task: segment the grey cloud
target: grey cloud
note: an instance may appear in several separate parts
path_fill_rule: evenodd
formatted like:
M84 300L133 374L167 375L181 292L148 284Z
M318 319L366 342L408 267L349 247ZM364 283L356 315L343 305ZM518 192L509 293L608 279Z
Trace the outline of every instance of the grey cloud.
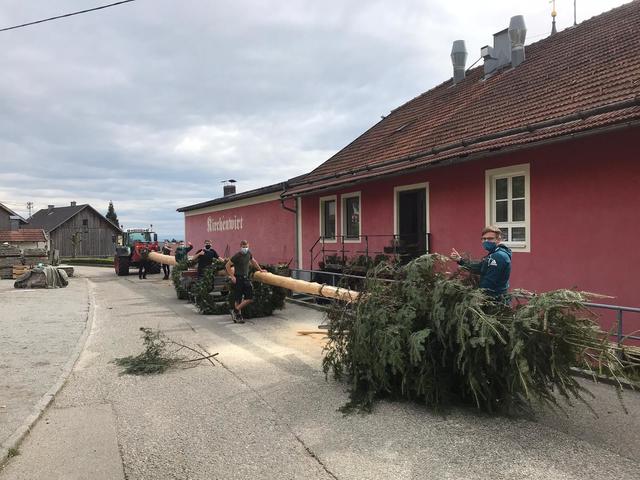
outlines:
M450 77L449 51L452 39L467 38L471 62L481 46L516 13L536 13L527 20L531 32L546 31L550 21L542 6L523 0L482 4L470 0L458 2L328 0L212 2L208 0L140 0L119 7L0 34L3 74L0 78L0 200L16 205L31 201L44 208L48 203L88 202L104 213L109 200L113 200L120 218L126 226L152 223L164 232L178 236L183 223L175 208L220 196L222 179L237 178L241 191L284 180L314 168L397 106ZM10 25L79 9L77 1L35 2L8 0L0 4L0 25ZM580 9L594 14L624 1L584 0Z

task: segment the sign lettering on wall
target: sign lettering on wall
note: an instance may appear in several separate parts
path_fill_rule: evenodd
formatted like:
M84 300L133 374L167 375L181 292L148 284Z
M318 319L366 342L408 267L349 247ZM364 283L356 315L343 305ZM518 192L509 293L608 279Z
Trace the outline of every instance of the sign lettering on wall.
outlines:
M216 219L209 216L207 219L207 232L216 232L236 230L243 230L243 216L238 217L236 216L227 218L223 217L219 217Z

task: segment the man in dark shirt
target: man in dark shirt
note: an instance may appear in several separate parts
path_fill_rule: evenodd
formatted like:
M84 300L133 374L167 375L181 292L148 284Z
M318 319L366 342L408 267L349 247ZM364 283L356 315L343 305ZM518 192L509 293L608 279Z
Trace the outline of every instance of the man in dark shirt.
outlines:
M180 242L177 248L176 246L175 252L175 256L176 262L180 262L188 259L187 253L193 249L193 246L190 241L187 248L184 241L180 241Z
M148 258L149 250L145 247L141 247L138 251L140 256L139 265L139 272L138 270L139 279L146 279L146 275L148 267Z
M226 270L230 278L231 282L235 284L235 308L230 311L234 323L244 323L241 310L253 301L253 290L251 282L249 278L249 267L252 266L258 271L265 272L266 270L262 269L259 264L253 257L249 249L249 243L244 239L240 244L241 250L231 257L226 264Z
M203 249L199 250L193 258L198 260L198 265L197 269L198 273L198 277L203 277L205 270L211 266L213 262L213 260L219 258L218 254L212 247L210 240L205 240L205 244Z

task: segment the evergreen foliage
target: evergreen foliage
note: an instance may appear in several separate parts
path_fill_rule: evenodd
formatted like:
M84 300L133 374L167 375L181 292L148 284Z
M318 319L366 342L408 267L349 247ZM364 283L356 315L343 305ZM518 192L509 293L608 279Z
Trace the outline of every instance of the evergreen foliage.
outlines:
M166 337L161 331L145 327L141 327L144 348L143 352L135 356L131 356L116 358L113 362L119 366L124 367L123 374L142 375L148 375L162 373L170 368L175 367L181 364L185 368L197 366L197 363L203 360L208 360L213 366L212 358L218 355L217 352L213 355L201 352L199 349L177 342ZM178 355L178 352L185 351L191 352L191 358L184 355Z
M183 360L183 358L167 353L168 340L160 331L142 327L141 329L145 350L137 356L129 356L115 359L115 363L119 366L124 367L123 373L137 375L146 375L162 373L175 364Z
M434 254L421 256L402 268L383 263L369 273L364 292L354 305L334 302L328 315L330 320L329 339L323 360L324 374L332 373L337 379L349 379L352 388L350 401L344 408L370 410L376 399L384 396L417 400L435 408L454 403L466 403L484 411L512 413L530 411L535 403L559 408L558 396L570 404L572 400L585 402L590 395L572 374L571 367L579 367L593 373L631 382L627 373L632 363L621 361L619 353L594 321L594 315L585 308L586 294L569 290L558 290L534 296L513 306L496 303L481 290L476 288L467 273L446 273L447 258ZM384 282L380 278L396 278L397 282Z
M178 299L182 299L185 300L189 299L188 290L186 285L181 277L182 272L188 269L188 260L183 261L179 262L174 266L172 267L171 276L171 280L174 286Z
M109 220L115 225L119 227L120 226L118 218L114 208L113 203L112 201L109 202L108 211L105 217Z
M197 307L202 314L213 315L229 314L230 309L234 308L234 293L235 285L225 278L215 276L218 271L224 269L224 261L218 260L212 266L197 283L192 289ZM246 319L264 317L272 315L275 310L283 308L287 290L258 282L253 282L254 301L242 310L243 317ZM282 273L282 268L269 265L264 268L271 273ZM211 295L216 290L221 291L222 295ZM220 280L225 282L224 288L220 288Z

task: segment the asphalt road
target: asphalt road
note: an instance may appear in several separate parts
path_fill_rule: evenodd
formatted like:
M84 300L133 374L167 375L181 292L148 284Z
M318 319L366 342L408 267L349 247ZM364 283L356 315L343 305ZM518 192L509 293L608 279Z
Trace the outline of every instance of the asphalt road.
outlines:
M344 416L336 410L348 400L345 386L326 379L320 369L322 337L298 335L299 331L315 330L323 318L319 312L292 305L276 315L241 325L232 323L227 316L200 316L189 303L177 300L170 284L156 274L145 281L133 276L116 278L111 270L84 267L77 270L94 294L94 316L86 345L68 381L19 448L21 454L11 459L0 473L0 479L375 479L636 479L640 470L640 395L629 391L623 396L630 415L623 414L614 391L609 386L596 386L594 404L601 417L595 418L582 407L569 408L567 418L543 413L538 421L485 416L458 408L438 415L414 404L381 402L372 414ZM173 338L218 354L217 362L149 377L122 376L112 359L141 352L140 327L158 328Z

